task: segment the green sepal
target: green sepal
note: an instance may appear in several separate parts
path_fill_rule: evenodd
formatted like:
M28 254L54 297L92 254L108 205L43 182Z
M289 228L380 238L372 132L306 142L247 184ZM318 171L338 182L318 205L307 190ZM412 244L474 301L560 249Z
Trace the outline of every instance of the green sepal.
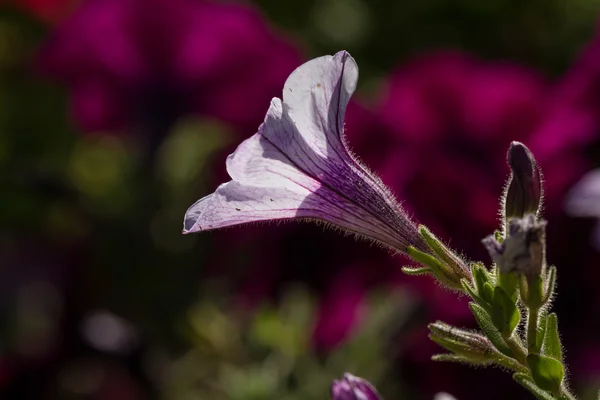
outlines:
M553 396L545 391L540 389L529 376L523 373L513 373L513 379L522 386L531 392L537 399L542 400L557 400Z
M453 289L462 289L460 282L460 277L456 276L449 268L432 255L422 252L411 246L407 246L407 254L416 261L430 269L432 274L443 284Z
M562 361L562 348L558 332L558 324L557 317L555 313L548 314L546 325L546 334L543 343L543 350L545 355L560 361Z
M431 357L432 361L452 362L471 365L481 365L490 364L494 361L480 362L476 362L463 356L455 354L438 354Z
M527 357L527 363L530 369L534 381L539 388L554 393L558 393L560 389L565 373L564 368L561 362L553 358L536 354L529 354Z
M485 267L481 264L477 263L473 263L471 267L472 273L477 289L481 291L481 289L485 283L490 282L491 278L488 273Z
M513 272L506 273L499 273L498 285L502 287L506 292L514 303L516 301L518 297L519 281L519 277L517 273Z
M492 305L491 316L492 321L496 327L505 337L509 337L513 332L520 320L520 313L516 305L503 288L498 286L494 288Z
M446 246L425 226L421 225L418 229L421 236L425 241L429 247L441 262L447 265L454 273L459 275L462 278L469 278L469 270L465 261L452 250Z
M522 286L524 282L527 285L526 296L522 297L523 302L527 307L535 309L539 309L545 304L544 300L545 296L544 283L540 275L536 275L534 276L526 276L525 282L521 281Z
M488 312L481 306L475 303L471 302L469 306L479 326L485 335L495 347L500 352L510 357L513 357L512 351L507 345L500 332L494 325Z
M428 267L415 267L405 266L401 268L402 272L408 275L412 276L431 275L433 274L432 270Z
M473 288L464 278L461 282L464 291L474 300L476 304L480 305L487 313L491 312L491 304L487 302L487 301L480 297L475 288Z
M486 302L491 304L493 291L493 287L491 283L493 283L489 274L483 265L479 264L472 264L472 270L473 278L478 295L481 298Z
M544 282L544 292L542 300L542 303L545 304L551 299L555 289L556 285L557 270L555 266L551 266L548 270L545 277Z
M547 314L544 310L540 310L538 325L538 327L536 335L536 343L540 345L544 343L546 335L547 329L547 321L548 319Z
M486 282L482 287L481 296L484 300L490 304L494 303L493 302L493 297L494 289L490 283Z

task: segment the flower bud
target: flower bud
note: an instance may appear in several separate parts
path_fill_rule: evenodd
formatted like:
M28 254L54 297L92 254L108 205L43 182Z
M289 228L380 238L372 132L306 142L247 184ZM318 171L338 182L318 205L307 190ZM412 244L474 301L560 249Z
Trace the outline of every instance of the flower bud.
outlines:
M510 145L507 156L507 160L511 170L511 174L508 180L503 198L504 206L504 214L506 219L517 218L521 218L527 213L537 214L540 208L543 190L542 183L541 171L532 153L526 146L519 142L514 141Z
M436 343L460 358L465 362L476 364L483 364L492 362L496 359L497 353L489 339L480 334L451 326L439 321L428 325L430 332L429 337Z
M376 389L367 381L361 378L352 375L346 372L341 380L334 380L331 387L331 396L332 400L382 400Z
M537 276L541 275L544 268L545 260L545 233L546 221L537 221L534 215L529 214L522 218L513 219L509 221L507 236L503 242L499 243L497 239L491 235L482 240L492 259L498 266L500 273L509 273L514 271L529 276Z

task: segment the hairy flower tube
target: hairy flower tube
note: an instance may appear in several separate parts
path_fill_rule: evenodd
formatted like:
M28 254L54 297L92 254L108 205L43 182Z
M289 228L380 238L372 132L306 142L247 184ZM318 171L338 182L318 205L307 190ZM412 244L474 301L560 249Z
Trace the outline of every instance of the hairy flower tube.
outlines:
M202 198L190 207L185 216L183 234L226 227L245 223L294 219L309 219L323 221L401 252L406 252L409 246L424 251L429 251L416 227L384 184L356 159L344 141L344 118L347 105L357 85L358 68L353 58L344 50L334 55L316 58L302 65L291 74L284 85L283 97L272 100L263 124L259 128L257 133L239 145L235 152L228 157L226 165L232 180L219 186L214 193Z

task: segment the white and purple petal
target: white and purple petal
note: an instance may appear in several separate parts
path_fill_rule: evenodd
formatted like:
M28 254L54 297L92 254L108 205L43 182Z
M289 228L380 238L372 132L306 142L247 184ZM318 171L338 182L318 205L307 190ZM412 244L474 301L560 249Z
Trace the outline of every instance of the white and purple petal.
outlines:
M415 227L384 185L352 156L343 139L343 124L346 107L356 87L359 69L350 55L342 51L333 56L325 56L307 62L292 73L284 86L283 100L273 99L264 121L257 134L243 142L227 161L227 171L233 180L220 186L214 193L196 202L187 212L184 223L184 233L188 233L259 221L299 218L311 218L323 220L404 252L409 245L425 248Z

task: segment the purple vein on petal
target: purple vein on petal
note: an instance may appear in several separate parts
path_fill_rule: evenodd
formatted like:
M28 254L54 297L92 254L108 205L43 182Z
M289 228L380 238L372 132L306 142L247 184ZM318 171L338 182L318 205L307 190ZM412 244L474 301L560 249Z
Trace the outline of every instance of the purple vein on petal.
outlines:
M343 139L343 119L348 102L356 87L358 69L352 57L347 52L340 52L335 55L317 58L297 68L289 77L284 87L283 100L273 99L263 123L256 134L242 143L227 160L227 170L233 180L218 187L214 193L196 202L187 212L184 223L184 233L188 233L259 221L299 218L319 219L401 251L410 245L422 249L426 248L414 225L383 183L352 155Z

